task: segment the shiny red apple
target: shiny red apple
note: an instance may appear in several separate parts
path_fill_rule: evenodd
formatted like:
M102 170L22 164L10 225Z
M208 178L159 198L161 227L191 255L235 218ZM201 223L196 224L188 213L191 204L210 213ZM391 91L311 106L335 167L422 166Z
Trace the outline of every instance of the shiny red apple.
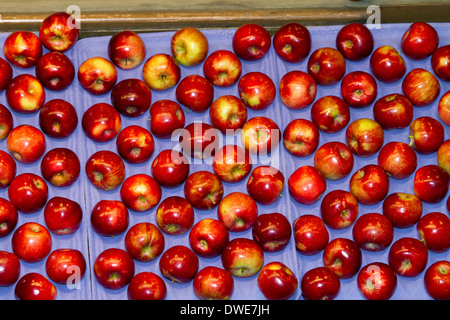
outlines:
M320 211L322 219L326 225L332 229L341 230L351 226L357 219L359 212L359 206L355 197L347 190L336 189L327 193L323 198L320 207Z
M187 108L187 110L191 110L198 113L202 113L208 109L212 103L214 99L214 88L211 82L204 77L200 75L194 74L190 74L185 77L181 79L176 88L176 92L175 93L177 102Z
M214 86L221 87L229 87L237 83L242 73L242 64L239 58L231 51L224 49L219 49L209 54L205 60L203 64L203 74L205 78L211 82Z
M136 118L144 114L150 107L152 99L151 89L140 79L134 78L129 78L120 81L111 89L111 104L123 115L130 118Z
M9 199L19 212L26 214L34 213L44 208L48 198L49 190L47 184L43 178L33 173L26 172L18 175L12 180L8 188L8 195Z
M107 49L109 58L115 65L121 69L128 70L133 69L137 67L144 61L146 54L146 46L142 38L136 33L130 30L123 30L114 34L109 40Z
M196 275L199 269L199 259L195 253L189 248L183 245L174 245L165 251L160 258L159 263L159 269L161 273L164 277L172 282L182 283L180 284L191 282Z
M342 53L338 50L334 48L330 47L322 47L315 50L309 57L307 67L308 73L313 76L317 84L323 86L329 86L333 85L337 83L342 79L346 72L346 61Z
M272 42L270 34L267 29L262 26L258 24L252 23L248 23L243 25L242 25L235 30L232 40L232 47L235 54L241 59L248 61L254 61L262 59L268 52L271 46L271 42Z
M167 287L165 283L160 276L152 272L146 271L142 271L134 276L130 281L127 288L127 296L129 300L164 300L167 295Z
M271 300L286 300L293 296L298 287L298 279L292 270L283 263L278 261L274 261L267 264L263 267L258 275L257 281L258 287L266 299Z
M389 177L381 166L373 164L368 164L353 173L350 179L349 184L350 191L355 197L360 204L369 206L377 204L384 200L389 192L390 184Z
M17 225L18 221L18 213L16 208L8 199L0 198L0 238L6 237L14 230Z
M240 79L238 83L238 93L240 98L243 102L247 108L254 110L264 110L268 108L272 104L275 99L276 95L276 89L275 85L273 81L269 76L261 72L256 71L252 72L249 72L243 75Z
M345 135L346 143L352 152L356 155L360 157L369 157L377 153L381 149L384 144L384 131L380 124L374 120L370 118L366 118L362 117L364 118L359 118L351 122L347 127Z
M291 224L284 214L276 212L268 213L259 214L252 226L252 236L255 241L259 243L264 252L278 252L283 250L289 243L291 238L292 232Z
M428 260L428 252L426 247L423 242L415 238L409 237L402 237L394 242L390 248L388 256L388 263L398 275L409 278L418 276L425 270Z
M128 285L135 274L135 264L130 254L128 254L125 250L118 248L108 248L101 252L95 259L93 266L93 271L96 281L103 287L110 290L118 290Z
M208 210L213 208L219 205L219 203L223 197L224 190L222 182L218 176L208 171L201 170L191 173L186 180L184 186L184 193L185 197L195 209Z
M215 219L209 218L203 218L193 225L189 233L189 243L192 250L199 256L205 258L213 258L219 256L225 246L229 241L229 232L223 223Z
M305 165L298 168L289 176L288 181L288 186L289 192L293 199L301 204L308 205L313 204L319 200L326 190L327 184L325 179L322 175L315 167L309 165Z
M211 125L219 130L224 134L231 135L235 133L239 129L241 129L247 120L247 108L244 103L241 99L234 95L223 95L214 100L209 109L209 116Z
M43 215L46 226L51 233L58 235L67 235L75 233L80 228L83 217L83 209L79 203L66 197L59 196L55 196L48 200L45 206Z
M85 165L85 171L88 179L94 186L100 190L111 191L119 187L125 179L125 165L121 157L117 153L107 150L100 150L91 155L88 159Z
M445 260L439 260L430 265L427 269L424 276L424 284L426 291L433 299L438 300L450 300L450 262Z
M230 232L242 232L251 228L258 216L258 208L256 202L246 193L235 191L237 192L231 192L222 198L217 208L217 216L219 221L223 223Z
M416 169L418 161L416 151L415 153L414 149L407 144L403 142L396 141L392 141L385 144L380 150L378 154L378 160L377 164L385 170L389 177L399 180L404 179L412 175Z
M250 173L252 169L252 161L250 155L247 150L239 146L235 145L225 145L216 152L213 158L212 163L212 167L214 172L222 181L230 183L237 183L245 179Z
M220 132L215 128L206 122L202 122L194 121L186 126L182 131L179 137L179 143L182 152L188 156L195 159L208 159L213 157L218 148L219 144L219 136Z
M414 110L413 106L411 102L407 97L402 94L398 93L393 93L384 96L380 98L374 103L373 108L373 114L374 120L380 124L384 130L402 129L408 127L412 121L414 114Z
M392 225L396 228L408 228L415 225L421 217L423 212L423 206L422 202L416 195L408 193L402 192L394 192L389 195L384 199L382 207L382 213L391 221Z
M42 55L43 51L42 44L40 38L35 33L28 31L15 31L9 34L6 38L4 42L3 49L6 60L13 65L20 68L25 69L31 68L35 66L38 60Z
M340 131L346 127L350 121L350 111L349 107L345 101L341 98L336 96L331 95L327 95L320 98L315 101L311 107L311 120L320 131L327 133L336 133Z
M66 12L55 12L46 17L41 23L39 27L39 37L44 47L50 51L63 52L69 51L77 42L79 38L79 27L73 15L71 15Z
M450 81L450 45L443 45L435 50L431 58L431 65L432 69L437 77L445 81Z
M73 285L80 281L84 276L86 272L87 264L86 260L82 252L76 249L66 248L53 250L46 259L45 268L47 276L54 282L58 284Z
M277 199L281 197L281 194L284 188L285 180L283 173L279 170L271 166L262 165L257 167L253 169L247 181L246 188L248 194L258 203L264 205L269 205L274 203Z
M414 106L419 107L424 107L429 105L435 101L438 98L441 88L439 81L434 74L427 70L422 68L415 68L407 73L402 82L402 91L405 96L409 99Z
M96 142L106 142L110 141L116 137L122 127L122 122L120 114L111 104L100 102L89 107L83 114L81 121L83 131L87 137Z
M20 114L32 114L37 112L41 109L45 102L46 96L45 90L41 82L33 75L27 73L18 75L11 80L8 85L5 92L7 101L10 109Z
M178 133L177 130L181 129L185 126L186 120L185 114L183 110L180 105L176 102L172 100L167 99L163 99L154 102L150 107L149 111L150 115L150 130L152 134L159 138L166 139L170 138L174 135Z
M336 37L336 48L343 54L345 58L351 61L360 61L370 56L374 48L374 38L371 32L366 25L358 22L353 22L355 23L350 23L342 27L339 31Z
M136 173L126 178L120 187L120 198L127 208L136 212L144 212L153 209L160 203L162 196L162 189L156 179L145 173Z
M390 246L393 241L394 235L394 229L390 220L385 216L379 213L365 213L358 218L353 225L352 230L352 236L354 241L359 245L361 249L372 252L378 252L384 250Z
M206 266L197 273L193 281L193 290L195 295L198 299L205 300L230 300L233 294L234 290L234 280L232 275L227 271L221 268L213 266Z
M377 48L372 54L370 58L370 69L375 78L384 83L394 83L398 81L405 75L406 71L406 64L403 58L398 50L393 47L389 45L384 45Z
M165 239L163 233L153 223L147 222L141 222L135 224L129 228L125 236L124 241L125 249L136 261L145 262L153 261L162 254L165 248Z
M90 220L92 228L96 233L102 236L106 236L111 237L124 233L127 229L129 225L129 213L127 208L122 201L114 200L99 200L94 206L91 211Z
M317 84L313 77L309 74L305 72L298 70L294 70L288 72L282 76L279 85L279 91L280 97L282 102L287 108L297 110L303 109L312 104L316 97L317 91Z
M341 279L349 279L355 276L360 270L362 262L362 253L360 248L357 243L350 239L346 238L335 238L328 243L324 248L322 257L323 265L332 271Z
M443 169L437 165L432 164L419 167L416 171L414 176L413 185L414 194L419 197L422 202L429 203L438 203L442 201L447 193L449 189L449 174Z
M409 129L410 144L414 150L421 154L430 154L436 152L444 141L445 137L445 130L443 125L437 120L429 116L421 116L412 121L410 125Z
M222 266L235 277L242 278L249 278L259 273L264 264L264 252L258 243L251 239L238 237L228 242L228 243L223 250L221 256Z
M425 245L429 251L437 253L447 252L450 248L450 220L448 216L441 212L434 211L426 214L420 218L416 225L416 229L421 240Z
M187 178L189 174L190 170L190 166L189 161L184 155L184 154L178 151L170 149L165 149L160 152L155 158L152 163L151 167L151 171L153 178L155 178L162 187L167 188L174 188L180 186Z
M241 141L244 148L252 154L259 155L266 155L271 153L279 144L282 138L282 133L277 123L265 116L257 116L247 120L247 121L242 128L241 135Z
M39 125L41 130L48 136L55 139L63 139L72 135L75 131L78 125L78 115L76 110L72 104L66 100L57 98L46 102L40 110L39 115Z
M162 200L156 211L156 222L158 227L165 233L169 235L181 235L188 232L194 224L195 218L194 210L189 201L182 197L173 195L175 196L170 196Z
M329 241L330 236L328 231L325 225L323 220L319 217L311 214L304 214L295 219L292 226L296 250L303 255L307 255L308 256L317 254L324 249Z
M334 272L327 268L322 266L318 266L311 269L305 272L302 277L300 284L301 289L303 298L307 300L333 300L337 297L339 293L341 288L340 279Z
M14 253L1 250L0 253L0 287L8 287L13 285L19 278L21 269L20 262L18 258Z
M172 55L182 66L189 67L193 67L198 65L202 63L206 58L208 53L209 47L209 42L206 36L199 29L192 27L184 27L175 32L172 37L170 46Z
M16 175L17 171L17 165L12 156L8 153L2 150L0 150L0 189L4 189L8 187L11 182Z
M40 166L42 176L47 182L56 187L67 187L73 185L78 180L81 170L79 157L75 152L70 149L63 147L59 147L49 150L43 157Z
M309 55L312 44L310 32L306 27L296 22L290 22L280 27L275 33L273 37L273 46L276 53L282 60L291 63L298 63L304 60Z
M325 179L332 180L341 180L348 176L352 171L354 164L354 157L352 152L347 145L339 141L331 141L323 144L314 152L314 167L322 174Z
M20 278L16 284L14 291L15 297L20 300L55 300L57 296L57 289L53 283L41 274L35 272L31 272L24 275Z
M57 91L62 91L69 87L72 84L75 77L75 68L73 63L71 59L64 54L59 52L49 52L40 57L36 65L35 70L36 77L42 84L46 88L50 90Z
M15 159L21 163L26 164L30 164L34 163L41 158L44 154L47 146L46 139L42 131L32 125L26 124L15 126L8 135L6 143L7 148L9 152Z
M405 55L412 59L417 60L421 60L432 55L437 48L439 44L439 36L437 32L433 26L425 22L413 22L409 27L402 36L401 41L401 48Z
M95 56L87 59L81 63L78 70L77 75L78 80L82 88L92 95L100 96L110 92L115 85L117 81L118 77L117 70L114 64L109 60L103 57L99 56Z
M153 136L150 131L145 128L141 126L132 124L122 129L118 134L116 140L116 145L117 153L127 162L133 164L138 164L143 163L149 160L153 154L155 147L155 142Z
M375 100L377 96L378 91L378 87L377 83L375 79L370 73L363 71L353 71L345 75L341 81L341 93L342 97L345 101L350 107L359 109L367 107L372 104Z
M320 139L320 134L319 130L315 124L311 121L306 119L298 118L299 119L294 119L289 122L284 129L283 134L283 144L286 149L289 153L298 157L306 157L312 155L317 149L319 145Z
M357 276L357 287L365 299L372 300L388 300L393 296L396 290L398 281L396 273L388 264L381 262L372 262L374 263L369 263L362 267Z
M21 225L15 230L11 239L11 244L14 254L21 260L28 263L36 263L43 260L51 252L52 244L52 238L47 228L36 222L26 222Z
M148 86L151 90L158 91L164 91L176 86L181 78L181 69L179 64L174 57L168 54L164 53L156 53L147 59L144 63L142 71L143 80Z

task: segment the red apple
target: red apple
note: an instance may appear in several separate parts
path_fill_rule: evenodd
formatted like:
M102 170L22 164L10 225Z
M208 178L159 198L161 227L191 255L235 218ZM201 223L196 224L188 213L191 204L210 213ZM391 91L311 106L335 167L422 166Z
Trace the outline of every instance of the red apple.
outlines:
M195 159L208 159L213 157L219 145L219 136L220 132L209 124L204 122L194 121L186 126L179 136L179 144L183 153Z
M356 155L360 157L369 157L380 151L384 143L384 131L379 123L369 118L360 118L351 122L348 126L346 130L346 142L352 152Z
M124 233L127 229L129 225L129 213L126 207L123 202L116 200L101 200L96 203L92 209L90 217L91 225L94 231L98 234L102 236L107 236L112 237Z
M436 49L432 55L431 60L431 66L436 76L445 81L450 81L450 45L445 45Z
M287 108L297 110L303 109L310 105L314 101L316 97L317 91L317 85L313 77L307 73L299 70L294 70L288 72L282 76L279 85L279 89L280 97L282 102Z
M184 155L184 154L178 151L170 149L165 149L160 152L155 158L152 163L151 170L152 175L158 182L162 187L169 188L174 188L180 186L188 177L190 168L189 161Z
M292 234L291 225L288 219L283 214L276 212L271 213L259 214L252 227L252 236L255 241L259 243L264 252L278 252L283 250L289 243Z
M167 288L163 280L159 276L152 272L145 272L145 271L136 275L130 280L127 291L127 295L129 300L164 300L167 294Z
M368 164L355 172L351 177L349 183L350 191L355 197L360 204L369 206L377 204L384 200L387 195L388 195L390 186L389 177L381 166L372 164Z
M439 212L430 212L420 218L416 225L416 229L421 240L425 245L429 251L437 253L447 252L450 248L450 220L448 216L443 213Z
M172 100L167 99L163 99L155 102L151 105L149 110L150 116L150 129L153 134L157 137L163 139L167 139L172 137L172 135L177 134L177 129L182 129L185 125L186 120L184 112L180 105L176 102Z
M82 88L92 95L103 95L111 91L115 85L118 77L117 70L112 62L103 57L97 56L88 59L81 63L77 73L78 80Z
M46 149L46 139L43 133L37 128L31 125L26 124L22 124L17 126L12 129L7 138L7 148L10 153L15 159L21 163L26 164L30 164L34 163L42 157Z
M187 110L191 110L198 113L202 113L208 109L212 103L214 99L214 88L210 81L209 81L204 77L200 75L194 74L190 74L183 78L178 84L176 90L176 99L179 103L187 108Z
M443 169L437 165L432 164L423 166L417 169L414 176L413 185L414 194L419 197L422 202L429 203L438 203L442 201L447 193L449 189L449 174Z
M119 187L125 179L125 164L119 155L109 150L100 150L91 155L88 159L85 166L85 171L88 179L98 190L112 191Z
M187 247L183 245L174 245L166 250L162 255L159 261L159 268L161 273L164 277L172 282L182 283L187 283L193 280L197 273L199 269L199 260L196 254L192 250Z
M192 250L199 256L205 258L213 258L219 256L225 246L229 241L229 232L223 223L217 220L209 218L204 218L197 222L192 228L189 233L189 243Z
M140 65L144 61L146 54L146 47L144 42L140 36L136 33L132 31L128 30L123 30L113 35L110 39L108 43L108 54L109 58L115 65L121 69L128 70L133 69Z
M64 54L59 52L49 52L40 57L36 65L35 70L36 77L42 84L46 88L50 90L57 91L61 91L69 87L72 83L75 77L75 68L72 61Z
M46 17L41 23L39 29L39 37L44 47L50 51L65 52L71 49L75 45L79 38L79 29L76 25L76 22L74 17L66 12L56 12Z
M65 100L56 98L46 102L40 110L39 115L39 125L42 131L48 136L55 139L63 139L71 136L78 126L78 115L73 105L69 102Z
M329 96L324 96L316 100L313 104L311 108L311 120L320 131L327 133L336 133L340 131L345 128L350 121L350 111L349 107L345 101L341 98L336 96L328 95Z
M12 114L9 109L2 104L0 104L0 141L5 139L13 128L14 126L14 120L12 116Z
M135 265L131 255L126 252L125 250L117 248L110 248L101 252L96 258L94 262L93 269L95 278L100 285L106 289L115 290L121 289L127 285L135 275Z
M377 48L372 54L370 60L370 69L373 75L380 81L384 83L393 83L398 81L405 75L406 71L406 64L403 58L397 50L393 47L389 45L384 45Z
M214 86L221 87L229 87L237 83L242 73L242 64L238 57L232 52L228 50L221 49L215 51L208 55L203 64L203 73L205 78L211 82Z
M295 243L296 250L303 255L314 255L318 253L323 250L326 245L329 241L329 233L323 221L320 217L310 214L304 214L295 219L293 225L293 232Z
M372 252L378 252L384 250L391 245L394 237L394 229L390 220L385 216L379 213L367 213L360 216L355 222L352 229L352 236L354 241L364 250Z
M222 95L213 102L210 107L209 110L210 121L212 126L218 129L223 133L232 135L239 129L241 129L247 120L247 108L244 103L237 97L233 95Z
M364 108L370 105L375 101L378 91L377 83L374 77L370 74L364 71L353 71L353 72L346 74L341 81L341 93L342 97L349 106L353 108L359 109Z
M367 27L367 26L361 23L356 22L354 23L350 23L342 27L339 31L336 37L336 48L343 54L345 58L351 61L360 61L368 57L372 53L374 46L374 38L371 32Z
M324 266L332 271L341 279L349 279L356 275L360 269L362 262L362 252L358 245L352 240L345 238L335 238L326 245L324 249L322 258Z
M20 114L32 114L37 112L41 109L45 102L46 95L45 90L42 84L35 76L28 74L20 74L13 78L9 83L5 92L7 101L10 109Z
M422 116L417 118L411 122L409 135L410 139L410 144L414 149L416 151L421 154L430 154L436 152L444 141L445 137L445 130L443 125L437 120L431 117L427 116Z
M152 177L144 173L136 173L126 178L120 188L120 198L127 208L136 212L144 212L155 208L161 200L162 196L162 189L158 182Z
M275 150L282 138L281 135L281 131L278 125L270 118L263 116L257 116L247 120L247 121L242 128L241 137L242 144L245 149L252 154L259 155L266 155Z
M329 269L325 267L319 266L320 267L315 267L305 272L301 280L300 285L303 297L308 300L334 300L338 295L340 291L341 286L339 277L335 273Z
M141 262L146 262L153 261L163 253L165 246L165 239L163 233L153 224L149 222L139 222L130 227L125 236L124 241L125 249L132 257L134 259Z
M21 277L16 284L14 291L16 298L20 300L55 300L57 296L57 290L53 283L42 275L38 273L34 272L30 272Z
M450 300L450 261L440 260L435 262L427 268L424 277L424 283L426 291L433 299L438 300Z
M326 225L332 229L339 230L347 228L355 222L359 213L359 206L355 197L347 190L336 189L329 192L323 197L320 207L320 211L322 219Z
M264 73L255 71L244 74L240 79L238 83L238 93L240 98L243 102L247 108L254 110L264 110L268 108L272 104L275 99L276 95L276 88L274 83L270 77Z
M380 262L366 264L359 272L357 278L357 285L360 292L362 293L363 297L369 300L387 300L391 298L395 292L397 287L397 277L395 271L387 264Z
M280 27L275 33L273 37L273 46L276 53L281 59L290 63L298 63L305 59L309 55L311 48L311 36L309 30L301 24L295 22L291 22Z
M241 26L236 29L232 39L232 47L235 54L240 58L246 61L254 61L262 59L268 52L271 46L271 37L268 31L263 26L253 23L248 23Z
M403 52L410 58L416 60L421 60L433 54L433 53L437 48L439 44L439 36L437 32L434 27L427 23L423 22L413 22L409 27L402 36L401 41L401 47Z
M236 238L227 243L221 254L221 259L223 267L234 276L240 278L248 278L254 276L260 271L264 264L264 254L262 249L256 241L245 238Z
M13 77L13 69L9 62L8 62L4 59L0 57L0 92L1 92L6 89L9 83Z
M162 201L159 205L156 212L156 222L159 228L165 233L169 235L180 235L185 233L189 231L194 224L195 217L194 210L192 206L189 201L182 197L178 196L169 196Z
M86 136L90 139L96 142L108 142L115 138L119 132L122 126L122 122L120 114L113 106L107 103L100 102L93 105L85 111L82 117L82 128Z
M17 171L17 167L16 163L11 155L6 152L2 150L0 150L0 189L4 189L8 187L11 182L16 175Z
M325 179L332 180L340 180L348 176L352 170L354 165L354 157L352 152L346 144L338 141L330 141L320 146L314 154L314 167L323 175Z
M167 287L165 283L160 276L152 272L147 271L143 271L135 275L130 281L127 288L127 296L129 300L165 300L167 293Z
M397 93L393 93L384 96L376 101L373 106L373 112L374 120L380 124L384 130L401 129L408 127L413 120L414 112L413 106L411 102L408 98L401 94Z
M250 155L247 150L239 146L235 145L225 145L216 152L213 158L212 163L212 167L214 172L222 181L230 183L235 183L239 182L243 180L250 174L252 167L251 159Z
M17 256L13 253L5 251L0 251L0 287L5 287L12 286L19 279L20 273L20 262Z
M155 142L153 137L150 131L143 127L138 125L131 125L122 129L118 134L116 139L116 143L117 153L127 162L133 164L138 164L143 163L149 160L153 154L155 147Z
M424 107L429 105L435 101L438 97L440 92L440 85L439 81L434 74L427 70L420 68L416 68L408 72L402 82L402 89L403 93L411 102L414 106L419 107Z
M49 231L43 226L35 222L26 222L18 227L14 232L11 241L12 250L17 257L21 260L28 263L36 263L43 260L51 251L52 245L52 238Z
M186 180L184 186L184 193L185 197L195 209L208 210L213 208L219 205L219 203L223 197L223 184L217 175L208 171L201 170L191 173Z
M301 204L308 205L313 204L318 201L325 191L327 184L325 178L321 174L314 166L304 165L295 170L289 177L288 184L289 192L293 199Z
M0 238L3 238L7 236L14 230L17 225L18 219L18 213L16 207L8 200L0 197Z
M418 222L422 215L423 211L423 205L420 199L416 195L403 192L394 192L389 195L384 199L382 207L382 213L391 221L392 225L396 228L408 228L414 225Z
M228 194L221 200L218 206L217 211L218 220L223 223L230 232L241 232L250 229L253 225L258 216L258 208L256 202L248 194L236 191Z
M177 60L180 65L187 67L192 67L196 66L200 64L205 60L208 53L209 45L208 40L206 37L199 29L191 27L185 27L180 29L174 33L171 39L171 52L173 57Z
M258 275L257 281L258 287L267 300L286 300L293 296L298 286L298 280L297 278L290 268L289 268L283 263L278 261L274 261L267 264L263 267Z
M130 78L119 81L111 90L111 104L123 115L130 118L136 118L144 114L150 108L152 97L150 89L142 80L134 78Z
M83 216L83 211L80 204L73 200L60 196L55 196L46 203L43 214L46 226L51 233L58 235L67 235L75 233L81 225Z
M394 242L390 248L388 256L388 263L398 275L405 277L416 277L424 271L427 265L428 259L428 252L424 243L417 239L409 237L403 237Z
M443 142L437 151L436 156L437 161L438 165L446 171L450 176L450 139L447 139L447 140Z
M319 145L320 135L319 130L315 124L311 121L306 119L298 118L290 121L285 128L283 132L283 144L287 151L291 154L298 157L306 157L312 155L317 149Z
M346 61L344 57L341 52L334 48L328 47L322 47L315 50L309 57L307 68L309 74L312 75L318 85L325 86L330 86L335 84L339 82L346 73Z
M160 91L164 91L169 89L177 85L181 78L181 69L179 64L175 58L168 54L162 53L157 53L148 58L145 62L143 66L142 74L144 82L146 83L151 90Z
M221 268L213 266L206 266L197 273L193 281L193 290L195 295L198 299L207 300L229 300L233 294L234 290L234 280L231 274L227 271Z
M43 50L41 41L37 35L29 31L14 31L7 36L5 40L3 48L5 57L8 62L17 67L22 68L31 68L35 66L39 58L42 56Z
M19 212L26 214L38 212L40 210L45 207L48 197L48 186L44 179L35 174L26 172L18 175L13 179L8 188L8 195L9 199Z
M53 186L60 187L67 187L73 185L77 181L80 174L80 161L76 153L70 149L62 147L52 149L45 154L41 161L41 165L40 165L42 177Z
M396 141L392 141L385 144L381 149L378 154L378 165L382 167L385 170L389 177L396 179L404 179L408 177L413 174L417 167L417 162L418 162L416 153L412 147L405 143Z
M284 188L285 180L283 173L279 170L271 166L266 166L262 165L254 168L250 175L246 185L246 189L248 194L258 203L264 205L269 205L274 203L278 198L282 196L281 194Z
M81 280L85 274L87 265L85 258L82 252L76 249L65 248L61 249L57 249L51 252L46 261L45 266L46 273L52 281L59 284L70 285L75 284Z

